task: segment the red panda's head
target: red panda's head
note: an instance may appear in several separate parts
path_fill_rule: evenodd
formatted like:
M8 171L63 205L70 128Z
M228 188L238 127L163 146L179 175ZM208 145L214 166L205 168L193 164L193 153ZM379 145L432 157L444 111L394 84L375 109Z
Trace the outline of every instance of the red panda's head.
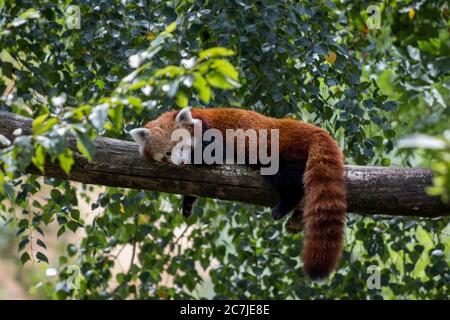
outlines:
M185 163L186 158L188 155L187 148L190 148L191 143L180 147L179 141L172 141L172 133L176 130L182 128L190 130L196 120L192 118L191 112L189 108L185 108L178 112L166 112L154 120L148 122L144 128L140 128L134 129L129 132L133 139L138 144L140 155L148 159L164 163L172 163L178 165Z

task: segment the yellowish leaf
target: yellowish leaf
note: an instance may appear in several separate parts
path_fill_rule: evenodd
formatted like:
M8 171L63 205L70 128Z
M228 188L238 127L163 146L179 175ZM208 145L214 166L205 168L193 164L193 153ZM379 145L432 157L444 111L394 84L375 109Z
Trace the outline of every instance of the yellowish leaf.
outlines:
M328 63L333 64L335 63L337 56L336 58L336 53L332 51L329 51L328 55L327 55L326 59Z
M152 41L156 38L156 34L155 33L150 31L150 32L147 33L146 37L148 41Z
M167 25L167 28L164 30L166 31L164 32L171 33L174 31L175 31L175 30L177 26L176 22L171 23L168 27Z
M214 47L205 50L199 54L198 59L198 61L202 61L202 60L214 57L221 56L231 56L235 54L236 53L232 50L221 47Z
M177 93L176 100L177 105L181 108L187 107L188 105L188 97L181 91Z
M39 128L42 124L48 117L48 114L43 114L34 119L32 123L32 130L35 134Z
M150 220L150 216L141 214L141 215L138 216L138 225L140 225L147 224Z

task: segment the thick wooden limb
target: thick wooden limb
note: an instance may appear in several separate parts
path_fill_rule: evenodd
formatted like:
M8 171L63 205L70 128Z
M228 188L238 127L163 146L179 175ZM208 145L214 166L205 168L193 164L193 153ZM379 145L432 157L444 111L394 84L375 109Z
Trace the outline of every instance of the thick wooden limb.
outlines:
M56 164L47 163L45 172L46 176L92 184L152 190L180 194L186 194L271 206L276 202L277 196L257 171L244 166L233 165L209 166L182 166L164 165L140 159L137 146L131 142L106 138L97 138L95 142L96 150L95 160L89 162L77 151L74 138L68 136L69 146L74 151L75 163L69 178ZM426 186L432 185L432 172L426 169L383 167L346 166L346 175L349 212L364 214L379 214L397 216L410 216L433 217L450 215L450 206L442 203L438 198L428 196L425 191ZM0 133L13 140L13 130L21 128L24 134L29 134L32 120L8 112L0 111Z

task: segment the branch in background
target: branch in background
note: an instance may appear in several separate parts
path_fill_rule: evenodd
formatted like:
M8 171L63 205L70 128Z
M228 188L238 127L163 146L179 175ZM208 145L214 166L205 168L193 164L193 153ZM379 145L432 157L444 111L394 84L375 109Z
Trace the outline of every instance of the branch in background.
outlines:
M193 166L181 166L165 165L141 159L136 145L132 142L100 137L95 140L96 156L92 162L88 162L76 149L76 143L74 137L68 137L68 144L74 153L75 163L68 178L58 164L46 163L45 176L91 184L151 190L172 193L193 195L248 203L272 207L277 201L277 196L268 183L259 175L259 171L241 165ZM377 214L396 216L410 216L433 217L450 215L450 205L442 203L439 198L427 195L424 189L432 184L432 174L430 169L382 167L346 166L346 178L349 212L372 215ZM0 111L0 133L13 140L13 131L18 128L22 129L24 134L30 134L32 120L9 112ZM31 173L40 174L37 170L30 169Z
M13 80L11 80L9 81L7 86L2 94L2 97L6 97L7 96L14 90L15 86L15 81Z

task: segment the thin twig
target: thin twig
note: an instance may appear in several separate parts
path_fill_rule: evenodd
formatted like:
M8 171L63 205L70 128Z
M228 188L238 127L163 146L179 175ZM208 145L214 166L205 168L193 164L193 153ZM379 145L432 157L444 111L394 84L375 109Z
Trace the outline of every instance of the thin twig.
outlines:
M256 267L259 269L260 269L258 258L256 250L256 243L255 246L252 246L255 260ZM257 240L254 236L253 231L254 229L253 224L251 220L250 215L248 215L248 220L251 230L251 234L253 239ZM260 290L262 290L263 285L262 284L262 280L260 275L255 274L258 280L258 282Z

